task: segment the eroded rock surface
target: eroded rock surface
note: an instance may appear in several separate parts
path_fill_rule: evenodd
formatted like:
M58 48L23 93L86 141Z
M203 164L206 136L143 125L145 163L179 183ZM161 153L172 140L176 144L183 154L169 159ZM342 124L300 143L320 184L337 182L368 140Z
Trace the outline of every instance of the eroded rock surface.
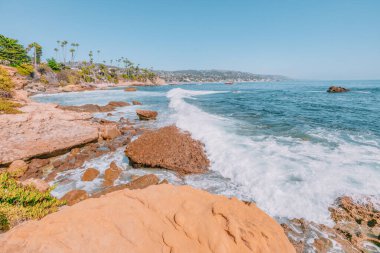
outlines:
M212 194L186 186L175 186L164 184L140 190L124 190L111 193L99 198L85 200L73 206L47 216L39 221L33 221L23 224L0 236L0 247L4 253L18 253L37 252L44 253L59 252L63 253L76 252L90 252L94 253L115 252L125 252L144 253L148 252L215 253L237 253L254 252L269 253L278 252L285 253L296 252L285 235L280 225L253 204L249 206L238 200Z
M149 167L170 169L183 174L190 173L202 173L207 171L209 166L209 161L204 151L203 145L198 141L192 139L189 133L182 132L176 126L168 126L157 130L143 133L139 138L128 145L125 152L134 167Z
M156 119L156 118L158 114L156 111L144 110L136 110L136 113L140 120L152 120Z
M32 102L19 109L23 111L23 114L2 115L0 118L0 164L7 164L15 160L24 160L41 156L52 156L80 145L98 140L98 125L87 120L93 117L89 114L64 111L56 108L56 105L35 103Z
M337 93L348 92L349 90L349 89L342 87L335 86L331 86L327 91L327 92L332 93Z
M94 104L88 104L77 106L58 106L60 109L73 111L80 112L87 112L91 113L102 112L108 112L112 111L118 107L129 106L130 104L126 102L120 101L112 101L105 105L106 106L101 106Z

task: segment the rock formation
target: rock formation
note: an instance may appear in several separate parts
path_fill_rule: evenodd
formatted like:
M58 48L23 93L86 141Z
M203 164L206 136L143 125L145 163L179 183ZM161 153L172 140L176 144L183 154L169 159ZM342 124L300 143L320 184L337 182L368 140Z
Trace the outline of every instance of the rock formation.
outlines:
M157 130L143 133L139 138L128 145L125 152L134 167L149 167L170 169L183 174L190 173L201 173L206 172L209 166L209 161L204 151L203 145L198 141L192 139L189 133L181 132L176 126L169 126Z
M349 89L342 87L334 86L332 86L326 91L330 93L335 93L348 92L349 90Z
M144 110L136 110L136 113L140 120L152 120L156 119L156 118L158 114L156 111Z
M19 109L24 113L18 114L8 114L0 116L0 164L7 164L15 160L26 160L35 157L48 156L52 156L80 145L98 140L98 124L92 123L87 120L93 117L90 114L65 111L58 109L56 105L31 102Z
M96 178L97 178L100 173L99 171L93 168L88 168L84 173L81 178L82 181L92 181Z
M294 249L286 237L280 225L253 204L247 205L235 198L229 199L223 196L213 195L203 191L194 189L188 186L174 186L166 184L149 187L143 190L124 190L111 193L99 198L85 200L75 205L49 215L39 221L31 221L23 224L0 236L0 247L3 253L28 253L35 252L44 253L59 252L63 253L76 252L89 252L93 253L116 252L152 253L156 252L207 253L225 252L232 253L258 252L265 253L279 252L284 253L295 253Z

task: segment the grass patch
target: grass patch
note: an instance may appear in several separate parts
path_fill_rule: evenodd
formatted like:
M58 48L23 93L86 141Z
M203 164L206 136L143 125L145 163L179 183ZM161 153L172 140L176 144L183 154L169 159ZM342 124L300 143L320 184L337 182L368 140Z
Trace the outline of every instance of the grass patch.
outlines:
M14 102L6 99L0 98L0 114L17 114L22 113L21 111L16 108L21 107L21 104L17 103Z
M23 186L14 179L10 177L8 173L0 173L0 230L5 231L23 221L31 219L39 219L50 213L57 211L59 206L66 204L66 201L61 201L50 195L50 193L53 188L49 189L47 192L41 193L36 188Z
M34 67L33 66L29 64L24 63L16 67L17 71L20 75L27 76L31 76L34 71Z

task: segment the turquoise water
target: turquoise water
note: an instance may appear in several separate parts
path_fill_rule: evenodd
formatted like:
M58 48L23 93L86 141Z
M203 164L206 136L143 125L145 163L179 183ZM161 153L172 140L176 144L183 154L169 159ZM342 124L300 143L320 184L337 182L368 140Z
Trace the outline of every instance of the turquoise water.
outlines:
M254 201L262 208L273 216L280 217L302 217L318 222L329 223L328 208L336 197L346 194L359 198L365 195L370 195L378 202L380 191L380 81L344 81L336 82L291 81L271 83L245 83L232 85L214 84L150 87L142 87L136 92L125 92L119 89L100 91L35 96L35 100L71 105L76 105L90 103L105 104L111 101L124 101L139 100L145 104L140 108L159 110L159 121L150 123L156 126L172 124L190 132L193 137L203 142L212 165L210 174L185 177L185 183L214 192ZM122 116L136 119L134 111L137 107L125 107L117 110L109 119L118 119ZM350 88L352 92L337 94L328 94L325 89L334 84Z

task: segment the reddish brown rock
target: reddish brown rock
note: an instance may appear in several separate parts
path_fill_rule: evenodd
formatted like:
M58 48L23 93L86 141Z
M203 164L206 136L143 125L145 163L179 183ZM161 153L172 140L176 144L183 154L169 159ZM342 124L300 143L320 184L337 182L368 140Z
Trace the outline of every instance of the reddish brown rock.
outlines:
M87 112L91 113L102 112L107 112L115 110L115 108L120 107L127 106L131 105L129 103L122 101L112 101L105 105L106 106L101 106L94 104L87 104L79 106L58 106L58 108L65 110L67 110L79 112Z
M81 180L84 181L93 181L100 173L99 171L93 168L88 168L84 173L82 176Z
M11 177L18 178L22 177L24 175L28 168L28 165L24 162L26 161L21 160L17 160L12 162L7 170Z
M142 103L138 101L134 100L132 102L133 105L142 105Z
M101 126L101 137L106 140L114 139L115 138L121 135L121 133L118 128L116 124L105 124Z
M22 179L37 178L41 178L43 175L43 168L50 164L50 160L48 159L33 159L30 163L28 167L28 169L22 177Z
M30 178L20 183L24 186L32 186L34 187L41 192L46 192L50 187L48 183L41 179L34 178Z
M170 169L182 174L191 173L202 173L207 171L209 166L209 161L204 151L203 145L198 141L192 139L189 133L181 132L176 126L169 126L153 131L143 133L139 138L128 145L125 152L129 159L131 164L135 167L149 167Z
M158 114L156 111L144 110L136 110L136 113L140 120L152 120L156 119L156 118Z
M91 198L69 208L65 208L40 220L27 222L16 227L0 236L0 247L4 253L29 253L33 252L46 253L58 252L62 253L89 252L93 253L116 252L150 253L159 252L204 253L259 253L296 253L286 237L280 225L274 220L254 205L248 206L235 198L230 199L226 197L212 194L186 186L175 186L164 184L149 187L142 190L123 190L114 192L99 198Z
M349 90L349 89L342 87L335 86L331 86L327 91L327 92L332 93L337 93L348 92Z
M72 190L64 195L61 199L61 200L65 200L69 206L73 205L79 202L88 198L89 197L86 191L82 190Z
M128 87L123 90L127 92L132 92L137 91L137 88L133 87Z
M117 166L115 162L112 162L110 165L110 166L105 172L103 185L106 186L112 186L114 182L120 175L122 171L122 169Z
M112 101L107 104L113 107L119 107L130 106L130 103L122 101Z

